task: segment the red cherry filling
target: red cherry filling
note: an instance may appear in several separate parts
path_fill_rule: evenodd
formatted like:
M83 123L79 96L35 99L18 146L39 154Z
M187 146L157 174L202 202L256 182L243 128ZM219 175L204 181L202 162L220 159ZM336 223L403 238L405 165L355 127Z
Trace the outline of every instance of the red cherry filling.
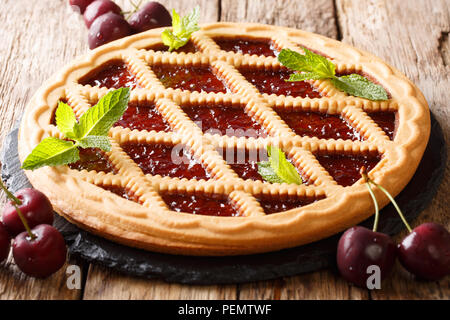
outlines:
M258 172L258 162L263 161L267 161L267 151L264 149L252 149L252 150L237 148L225 148L221 149L216 149L222 156L230 167L236 172L239 177L245 180L245 179L264 181Z
M367 113L372 119L386 134L390 139L391 140L393 140L395 135L396 123L396 113L392 112L375 112L371 113Z
M127 66L124 62L120 61L111 61L93 71L79 80L79 84L86 85L118 89L124 87L128 87L133 89L139 86L138 85L136 78L129 70Z
M203 195L170 194L166 193L161 195L164 201L172 211L182 212L200 215L219 216L239 216L239 212L232 202L227 198L225 198L221 195Z
M267 152L265 149L254 149L250 150L245 148L224 148L222 149L217 149L217 150L225 160L230 167L235 171L240 178L245 180L248 179L256 181L264 181L260 174L258 172L258 162L264 161L268 161ZM297 169L305 184L309 184L311 183L305 175L301 171ZM290 159L287 160L292 163Z
M361 178L360 169L364 166L369 171L375 167L377 163L381 160L381 156L377 155L363 155L341 154L336 154L328 155L324 154L322 155L315 155L320 164L324 167L337 183L343 186L350 186L352 185Z
M152 131L150 130L169 132L171 129L170 125L167 122L161 115L153 104L149 103L130 103L127 109L121 118L118 122L116 122L115 126L120 126L126 128L141 130Z
M216 93L221 92L225 93L227 90L222 81L217 78L212 71L211 67L207 66L190 66L168 65L153 65L151 68L162 83L167 88L179 89L193 91L215 92Z
M182 145L172 146L174 145L156 144L127 143L121 146L123 149L142 170L146 174L166 176L175 178L200 179L209 179L210 175L205 169L200 162L197 161L186 147Z
M316 137L322 139L338 139L358 141L364 140L362 136L344 119L339 115L311 112L276 111L278 114L295 133L302 136Z
M256 138L261 137L266 137L267 135L260 125L245 112L243 106L234 106L215 105L211 106L189 106L183 107L183 111L195 122L201 127L202 131L207 133L241 137L252 137Z
M190 41L185 45L183 46L178 49L171 51L179 53L181 52L188 53L194 53L199 51L198 49L192 41ZM145 50L161 51L165 52L168 51L169 47L164 45L165 44L157 44L159 45L155 45L148 48Z
M271 40L263 38L256 39L222 38L215 38L214 40L221 49L225 51L231 51L237 53L255 55L270 56L275 57L276 50Z
M261 206L266 214L270 214L287 211L296 208L300 208L325 198L326 197L298 197L300 198L292 197L288 197L284 196L279 198L268 196L261 196L257 198Z
M244 68L240 68L239 71L242 75L262 93L308 98L319 98L322 96L320 92L309 83L305 81L290 82L284 81L290 78L291 71L286 69L274 70Z
M98 187L100 187L117 195L120 197L124 198L124 199L136 202L139 202L139 198L132 192L123 187L110 185L102 185Z
M93 148L89 148L85 149L80 149L80 160L76 162L69 165L70 168L76 170L82 170L102 172L108 173L111 172L115 173L116 171L113 165L103 151Z

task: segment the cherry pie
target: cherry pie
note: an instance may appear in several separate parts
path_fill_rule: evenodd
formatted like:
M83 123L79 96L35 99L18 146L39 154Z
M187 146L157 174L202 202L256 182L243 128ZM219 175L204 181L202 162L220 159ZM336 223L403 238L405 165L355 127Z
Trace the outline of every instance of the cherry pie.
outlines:
M132 87L129 108L109 133L113 151L107 153L94 149L82 149L81 160L68 166L46 167L26 173L32 184L48 196L57 212L80 227L106 238L127 245L160 252L191 255L234 255L272 251L304 244L330 236L369 217L374 211L372 200L359 174L360 166L365 166L373 179L395 195L404 188L415 172L427 144L430 128L429 110L422 93L397 70L371 55L337 41L300 30L257 24L215 23L202 26L187 45L174 52L168 52L160 37L162 29L156 29L119 40L96 49L60 71L37 92L27 106L20 128L19 153L22 161L45 136L62 137L55 125L54 115L58 101L66 101L79 117L112 88ZM336 89L328 80L285 82L292 72L281 66L276 57L280 49L287 48L301 52L303 46L332 60L339 74L358 73L383 86L389 94L388 101L372 101L347 95ZM265 182L258 172L258 161L264 161L267 145L279 145L305 182L301 185ZM381 192L376 193L382 207L389 202Z

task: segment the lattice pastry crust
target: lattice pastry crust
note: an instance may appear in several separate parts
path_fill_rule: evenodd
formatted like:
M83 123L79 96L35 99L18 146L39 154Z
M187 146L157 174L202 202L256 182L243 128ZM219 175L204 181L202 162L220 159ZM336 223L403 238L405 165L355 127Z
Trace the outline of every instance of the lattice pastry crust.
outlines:
M139 87L132 90L131 101L153 101L160 113L171 126L172 132L139 131L115 127L109 132L113 148L107 155L116 169L113 173L71 170L68 166L48 167L26 172L33 186L47 194L58 213L77 225L103 237L131 246L168 253L194 255L231 255L264 252L301 245L330 236L369 217L373 212L372 201L362 179L349 187L338 185L314 156L321 153L337 153L358 154L377 153L383 157L369 174L395 196L404 188L416 170L428 141L430 122L428 106L421 92L397 70L372 55L326 37L294 29L255 24L216 23L204 25L191 39L200 51L195 53L172 53L145 49L160 44L160 28L116 41L91 52L64 68L42 86L27 106L20 128L19 151L21 162L44 137L60 135L51 121L58 101L65 98L79 116L109 90L79 84L79 79L110 60L123 60L136 77ZM301 45L325 54L333 59L338 71L362 72L369 75L388 90L391 98L387 101L375 102L349 96L337 90L327 81L316 81L311 84L325 97L312 99L261 93L239 73L238 68L243 66L278 70L280 66L276 58L222 51L212 38L223 37L270 38L276 48L289 48L299 51ZM275 184L240 179L215 149L224 147L261 148L269 144L278 144L313 183L301 185ZM127 141L186 144L212 176L209 180L192 180L146 175L120 147ZM198 104L239 103L260 123L269 136L263 138L240 138L203 133L180 108L180 103ZM367 138L363 141L320 139L296 135L275 112L282 110L317 111L341 115ZM216 75L224 81L229 89L227 93L190 92L185 90L165 88L152 70L152 66L160 63L180 65L210 65ZM159 195L164 192L188 194L224 195L232 201L242 216L228 217L205 216L171 211ZM266 196L273 197L313 197L320 200L308 205L276 214L265 214L256 198ZM391 141L366 113L375 111L397 111L395 140ZM115 186L126 188L138 201L131 201L106 190L101 186ZM381 192L376 193L382 207L388 202Z

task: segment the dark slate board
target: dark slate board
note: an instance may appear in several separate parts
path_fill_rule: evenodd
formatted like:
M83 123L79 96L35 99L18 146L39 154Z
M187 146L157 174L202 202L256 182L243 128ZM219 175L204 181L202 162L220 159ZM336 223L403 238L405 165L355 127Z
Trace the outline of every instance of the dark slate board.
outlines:
M56 214L54 224L63 233L71 254L92 262L100 264L130 275L148 278L158 278L171 282L194 284L214 284L237 283L271 279L286 276L290 276L335 266L335 257L338 235L307 245L275 252L253 255L230 257L200 257L180 256L148 252L114 243L81 230ZM432 127L430 140L420 165L411 182L396 198L408 221L412 222L431 202L443 177L447 157L446 146L441 128L432 114ZM6 137L0 157L2 164L2 178L12 191L31 186L20 167L17 151L17 128ZM393 235L404 228L401 221L392 205L388 205L380 212L379 231ZM373 219L369 219L361 224L372 228Z

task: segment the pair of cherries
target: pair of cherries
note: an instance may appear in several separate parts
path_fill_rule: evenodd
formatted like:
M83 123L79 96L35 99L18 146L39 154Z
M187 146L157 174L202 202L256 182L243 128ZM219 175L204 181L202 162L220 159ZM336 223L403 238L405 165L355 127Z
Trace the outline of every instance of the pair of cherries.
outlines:
M361 287L365 287L369 275L367 271L369 266L375 265L379 267L381 281L389 274L393 267L397 257L404 268L419 278L427 280L438 280L450 274L450 233L441 225L434 223L424 223L412 230L395 201L388 191L368 177L364 166L361 170L361 175L365 181L375 205L375 220L373 230L358 226L348 229L341 237L338 244L337 257L337 266L342 276L347 280ZM393 204L410 233L397 246L388 235L376 232L378 223L378 206L371 184L383 191Z
M49 276L61 268L65 263L67 254L67 250L64 239L60 232L52 226L53 220L53 209L49 200L44 194L37 190L29 188L20 190L14 195L10 193L0 180L0 186L6 193L10 200L5 207L3 214L3 222L0 222L0 263L8 257L11 246L11 238L14 238L12 246L12 251L15 263L21 271L30 276L40 278L44 278Z
M130 13L131 15L127 21L121 8L114 2L110 0L69 0L70 5L82 14L86 25L89 30L88 40L90 49L93 49L106 43L137 33L156 28L167 26L171 26L172 19L170 14L164 6L157 2L153 1L148 2L141 6L142 0L136 5L132 0L131 2L134 7L134 12Z

